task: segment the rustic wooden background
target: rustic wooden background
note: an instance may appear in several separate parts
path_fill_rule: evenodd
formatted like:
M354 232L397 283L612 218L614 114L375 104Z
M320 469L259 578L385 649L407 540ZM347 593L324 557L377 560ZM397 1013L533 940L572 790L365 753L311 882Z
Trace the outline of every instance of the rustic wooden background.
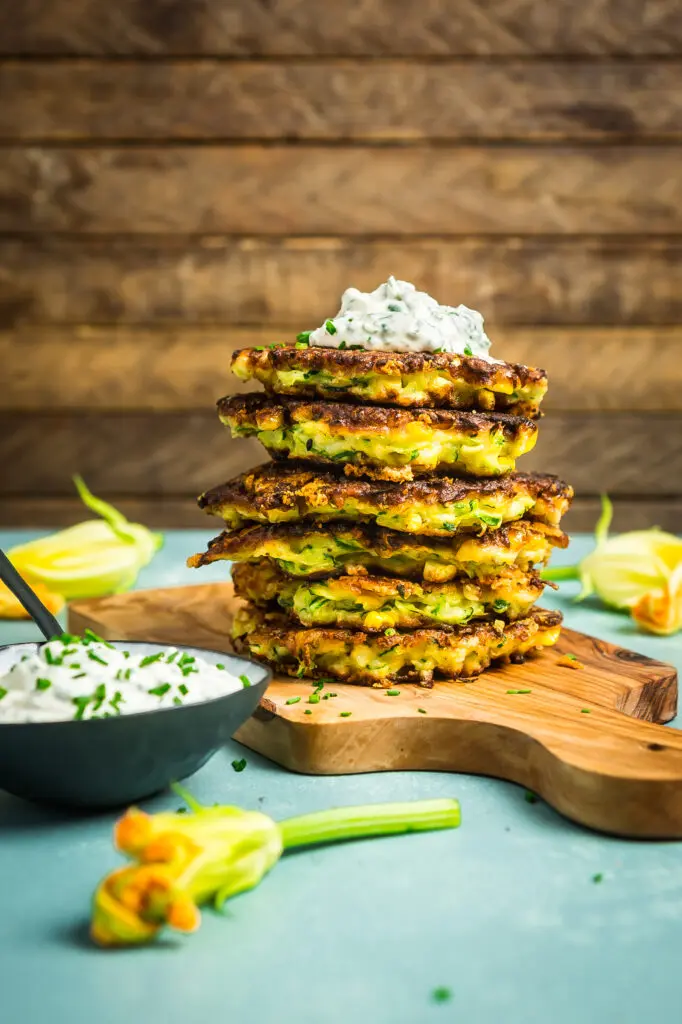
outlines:
M498 356L546 366L552 381L538 448L522 465L555 471L575 484L579 497L568 525L590 529L602 488L616 500L618 527L654 524L682 528L682 10L667 0L271 0L26 0L0 8L0 523L53 525L81 518L69 476L79 470L93 489L151 525L209 525L192 503L197 492L260 460L258 446L231 442L212 411L215 399L233 388L227 369L233 348L285 338L333 313L347 284L369 289L394 272L447 301L481 309Z

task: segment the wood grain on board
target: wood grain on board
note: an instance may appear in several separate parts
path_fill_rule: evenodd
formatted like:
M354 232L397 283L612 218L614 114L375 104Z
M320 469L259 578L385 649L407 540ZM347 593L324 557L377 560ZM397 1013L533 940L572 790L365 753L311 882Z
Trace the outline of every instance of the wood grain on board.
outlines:
M338 308L341 293L350 285L369 291L392 273L414 283L443 302L461 301L483 312L498 348L497 327L502 324L583 325L667 325L682 321L682 238L635 236L622 239L605 237L385 238L258 238L147 236L135 237L0 236L0 327L25 323L64 324L230 324L301 328L317 325Z
M290 769L311 774L343 774L382 770L454 770L497 776L527 785L568 817L591 827L623 835L682 837L682 734L646 722L669 721L677 709L677 677L673 667L567 629L556 646L519 665L494 668L470 683L442 682L429 689L400 683L397 697L371 688L333 683L334 698L316 703L310 716L304 715L312 681L276 676L253 717L238 730L236 739ZM183 644L227 652L229 627L237 603L228 583L135 592L70 605L68 628L77 633L88 627L105 638ZM576 655L585 667L574 671L557 664L562 652ZM289 695L302 695L300 703L286 705Z
M189 411L210 410L220 395L247 389L229 372L231 353L241 347L261 346L292 337L293 328L193 327L73 327L26 327L0 332L0 364L2 371L0 410L138 410ZM513 362L542 365L549 374L550 388L542 409L548 411L621 411L682 412L682 328L497 327L493 324L486 327L494 341L493 353ZM541 434L547 429L547 419L541 423ZM261 387L251 382L248 389Z
M131 521L144 523L151 528L160 529L182 528L204 530L214 537L220 532L220 522L197 508L195 490L179 494L158 496L148 494L135 497L110 491L103 495ZM11 528L20 523L26 528L53 528L75 524L83 520L83 504L75 496L0 495L0 528ZM682 521L682 496L655 499L644 497L638 498L616 497L614 511L613 532L647 528L654 526L679 534ZM561 524L570 534L578 531L592 534L600 513L600 501L598 497L577 497Z
M346 59L293 62L260 61L106 62L94 60L67 62L0 61L0 138L14 140L293 139L322 140L514 139L573 140L626 138L679 140L682 136L682 96L678 65L664 62L542 61L370 61Z
M0 54L113 55L304 55L331 54L444 56L449 54L507 56L534 54L579 55L682 54L682 18L678 5L667 0L647 0L644 12L641 0L601 0L597 3L577 5L571 0L554 0L550 6L528 0L459 0L455 5L438 0L371 0L349 7L347 0L271 0L267 3L244 0L121 0L108 6L99 0L25 0L20 4L8 4L0 9Z
M0 494L10 496L23 494L72 495L72 474L81 473L95 493L122 493L132 496L198 493L268 459L264 449L254 440L233 441L212 410L201 413L86 413L79 415L58 412L41 414L9 413L0 415L0 464L11 466L13 472L0 476ZM520 469L550 471L571 482L578 494L591 495L606 489L612 496L668 496L677 494L682 473L681 417L670 414L595 413L555 414L542 421L537 447L520 461Z
M144 233L151 232L299 234L391 234L541 234L626 233L668 234L682 231L682 177L679 173L679 150L673 146L453 146L327 146L277 145L126 147L7 147L0 155L0 230L10 232Z

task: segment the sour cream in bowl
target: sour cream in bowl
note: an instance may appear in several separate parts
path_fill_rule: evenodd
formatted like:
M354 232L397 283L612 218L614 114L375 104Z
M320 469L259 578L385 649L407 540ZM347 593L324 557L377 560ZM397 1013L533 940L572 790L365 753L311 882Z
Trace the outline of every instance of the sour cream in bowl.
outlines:
M254 712L272 676L264 666L234 655L200 649L134 642L107 642L90 633L81 638L67 635L44 644L26 643L0 648L0 787L26 798L85 807L112 807L136 801L164 789L170 782L188 777L201 767Z

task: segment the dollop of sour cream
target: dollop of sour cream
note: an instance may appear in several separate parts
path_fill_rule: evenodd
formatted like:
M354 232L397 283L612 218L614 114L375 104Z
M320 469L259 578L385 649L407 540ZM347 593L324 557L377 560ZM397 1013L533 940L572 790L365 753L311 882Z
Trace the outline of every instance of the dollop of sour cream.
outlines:
M341 307L337 315L310 333L308 343L313 346L406 352L441 352L472 356L494 361L488 354L490 342L483 328L483 317L479 312L462 305L452 307L440 304L428 294L417 290L413 284L390 277L369 294L352 287L343 292Z
M205 701L239 690L250 683L246 676L236 678L221 664L214 665L200 658L170 647L144 655L137 655L114 647L91 634L81 638L66 634L61 638L45 643L33 653L23 655L0 679L0 723L26 723L103 718Z

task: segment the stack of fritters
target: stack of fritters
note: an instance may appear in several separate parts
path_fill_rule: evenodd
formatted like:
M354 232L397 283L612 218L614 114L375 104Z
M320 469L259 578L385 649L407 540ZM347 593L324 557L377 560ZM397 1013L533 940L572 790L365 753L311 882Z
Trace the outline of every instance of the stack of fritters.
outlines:
M236 648L292 676L330 676L348 682L384 687L406 680L430 686L435 678L472 677L494 660L516 658L558 639L561 615L533 608L544 586L534 567L546 563L553 547L568 544L558 525L572 498L572 489L554 477L515 473L515 459L535 445L539 407L548 385L544 371L471 357L439 353L394 353L315 347L302 343L238 351L233 358L233 371L243 380L258 379L268 392L219 400L219 416L236 437L257 436L274 460L200 496L199 506L224 520L226 530L188 564L198 566L222 559L232 561L235 591L245 602L232 628Z

